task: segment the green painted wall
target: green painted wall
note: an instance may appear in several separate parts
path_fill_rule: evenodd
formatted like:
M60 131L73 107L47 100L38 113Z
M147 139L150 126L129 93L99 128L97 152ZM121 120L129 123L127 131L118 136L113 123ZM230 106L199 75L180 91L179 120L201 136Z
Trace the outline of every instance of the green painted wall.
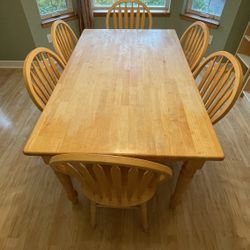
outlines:
M24 13L27 19L36 47L47 47L51 49L53 49L52 44L48 42L47 36L50 32L50 27L48 28L42 28L41 23L41 21L37 5L35 0L21 0L22 6L23 4ZM79 34L78 24L77 21L68 21L69 24L75 32L77 34ZM76 4L76 0L73 1L74 7Z
M2 36L0 42L0 60L23 60L28 52L34 47L42 46L52 48L52 44L48 43L47 34L50 33L50 28L45 29L41 27L41 22L37 6L35 0L13 0L9 1L1 1L0 6L0 24L1 32L6 36ZM236 48L239 42L245 21L242 17L249 13L249 8L250 0L227 0L221 19L219 29L210 29L210 32L213 36L213 41L208 50L208 54L214 51L226 49L232 51ZM158 29L176 29L179 37L191 23L190 21L182 20L180 16L185 0L172 0L171 7L171 13L170 17L153 17L153 28ZM105 28L105 17L95 17L95 28ZM68 23L79 36L78 22L75 20ZM75 7L76 7L76 0L72 0Z
M224 49L232 53L235 53L242 37L244 32L247 25L250 20L250 0L242 0L241 3L241 4L235 19L234 18L234 23L231 30L229 35Z
M0 2L0 29L1 33L0 40L0 60L23 60L27 53L35 47L35 44L32 37L28 23L24 14L22 6L19 0L4 1L2 0Z

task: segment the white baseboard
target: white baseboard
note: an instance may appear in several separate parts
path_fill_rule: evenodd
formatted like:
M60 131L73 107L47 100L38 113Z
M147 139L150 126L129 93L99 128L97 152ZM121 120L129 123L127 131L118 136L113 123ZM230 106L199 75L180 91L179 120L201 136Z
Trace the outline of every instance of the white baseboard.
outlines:
M7 61L9 60L3 61L5 60L0 60L0 68L23 68L23 65L24 61Z

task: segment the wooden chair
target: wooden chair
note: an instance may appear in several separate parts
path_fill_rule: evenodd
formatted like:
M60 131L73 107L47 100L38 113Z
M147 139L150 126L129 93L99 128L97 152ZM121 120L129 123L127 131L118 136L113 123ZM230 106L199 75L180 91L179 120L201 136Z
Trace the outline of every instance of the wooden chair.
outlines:
M149 9L144 3L137 0L122 0L115 2L109 10L106 16L106 29L110 29L112 25L113 30L114 29L144 29L145 25L145 20L148 19L148 29L152 29L152 16ZM113 22L111 22L111 21L111 16L113 20ZM113 23L113 25L110 24Z
M56 52L58 54L65 64L67 63L76 45L78 40L76 36L73 31L67 23L61 20L57 20L52 24L51 31L52 42Z
M57 83L65 66L63 62L55 53L50 50L46 48L36 48L28 54L25 60L23 70L23 74L25 82L25 85L31 98L35 104L42 112Z
M205 61L200 64L194 73L194 77L198 83L198 87L205 106L212 122L214 124L224 117L229 111L232 107L237 99L241 91L242 87L242 69L238 61L234 56L227 52L223 51L219 51L208 56Z
M187 27L189 28L185 31L180 40L183 50L190 67L192 72L193 72L198 65L201 61L208 47L209 34L209 30L206 24L202 22L198 21Z
M75 177L81 184L82 190L84 194L91 202L91 223L94 228L95 224L96 205L107 207L120 208L127 208L140 206L142 219L142 224L145 231L146 231L148 226L147 217L147 203L154 195L158 185L172 176L172 170L167 166L152 162L140 159L105 155L81 154L65 154L51 157L50 164L54 171Z

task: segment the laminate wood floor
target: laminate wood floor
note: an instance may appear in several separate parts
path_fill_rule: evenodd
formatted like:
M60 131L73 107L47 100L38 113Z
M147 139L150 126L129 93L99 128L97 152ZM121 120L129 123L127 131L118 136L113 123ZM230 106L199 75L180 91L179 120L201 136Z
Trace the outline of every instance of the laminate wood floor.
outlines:
M173 183L167 183L162 186L156 196L151 202L149 208L149 218L150 226L148 234L142 231L139 222L138 212L134 210L99 209L97 215L97 226L95 230L90 227L89 203L80 193L80 204L72 206L50 168L46 166L40 158L24 156L22 152L23 147L40 113L31 101L24 87L21 70L1 69L0 74L0 218L0 249L23 249L27 250L47 249L54 250L58 249L131 250L164 250L196 250L209 249L229 250L250 249L250 105L244 98L239 100L230 113L215 127L226 156L224 162L208 162L204 168L197 174L184 197L182 202L174 211L168 208L169 198Z

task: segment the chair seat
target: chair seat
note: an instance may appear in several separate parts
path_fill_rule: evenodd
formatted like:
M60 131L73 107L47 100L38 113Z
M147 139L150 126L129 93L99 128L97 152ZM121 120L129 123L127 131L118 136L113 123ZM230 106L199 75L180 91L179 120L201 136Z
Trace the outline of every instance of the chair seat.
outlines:
M156 190L151 188L151 189L148 188L141 197L139 197L134 194L128 200L128 195L126 191L124 195L120 195L119 199L116 192L112 192L109 197L102 197L98 194L89 194L83 191L85 195L88 199L93 201L97 203L99 205L107 207L121 208L125 208L137 206L148 201L152 199L156 191ZM94 195L94 200L93 198Z

